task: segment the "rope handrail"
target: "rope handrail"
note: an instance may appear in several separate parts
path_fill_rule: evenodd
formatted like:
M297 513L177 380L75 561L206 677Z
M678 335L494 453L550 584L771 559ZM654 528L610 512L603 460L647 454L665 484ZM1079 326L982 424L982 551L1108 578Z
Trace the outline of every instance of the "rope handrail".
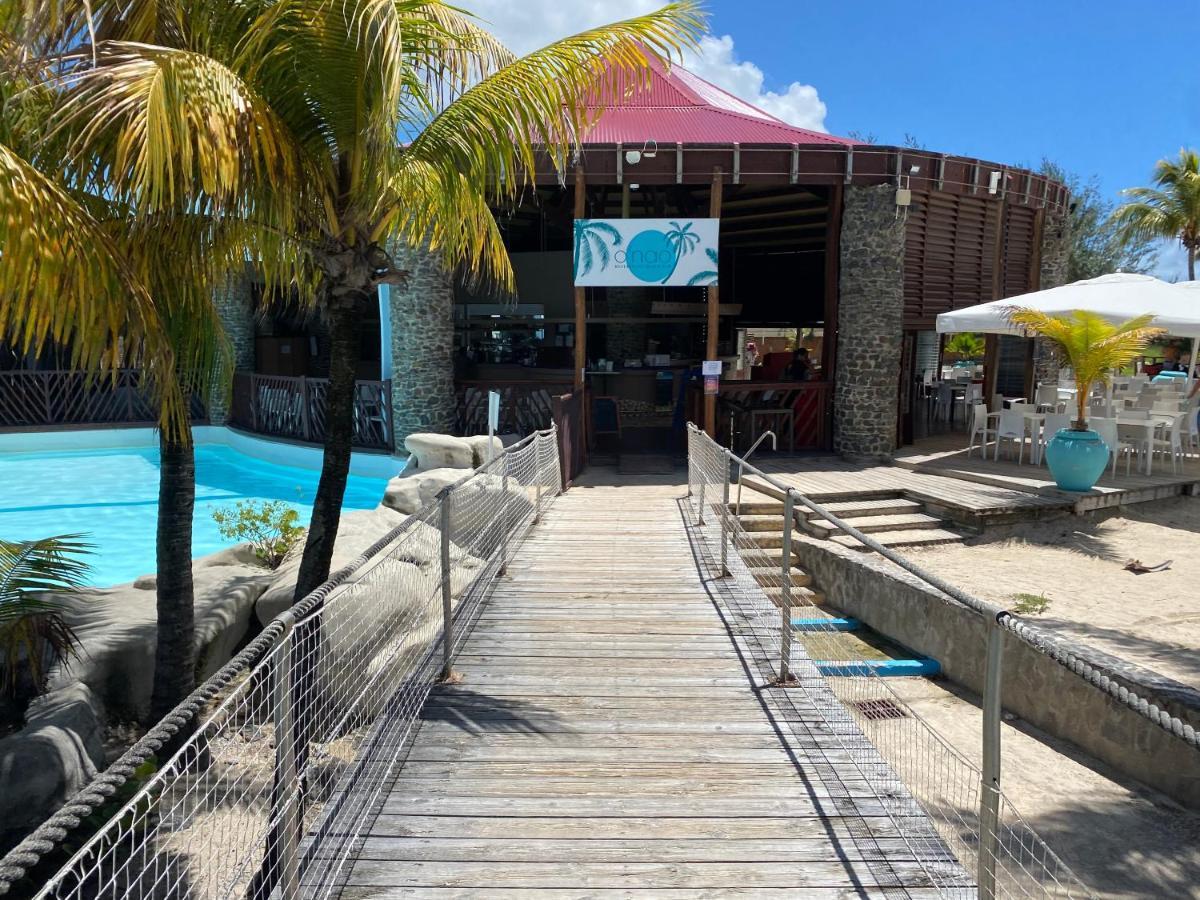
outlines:
M846 522L795 488L779 480L730 452L730 459L778 490L790 494L796 501L904 570L1006 630L1032 649L1049 657L1083 680L1106 693L1115 700L1196 749L1200 749L1200 736L1194 727L1131 690L1097 669L1067 647L1067 642L1060 638L1052 638L1040 628L998 605L978 598L925 569ZM703 431L689 421L688 428L711 440Z
M510 523L508 510L509 474L519 456L524 473L534 472L532 478L517 482L537 491L537 502L533 506L534 522L540 513L544 485L535 479L547 478L548 501L559 489L556 432L554 426L531 434L503 450L486 463L439 491L435 499L386 533L307 596L272 619L252 641L152 727L119 758L68 799L61 807L0 859L0 895L5 894L95 812L105 806L118 791L135 777L138 770L191 726L193 735L204 731L219 712L201 716L206 707L245 674L259 671L292 635L295 626L318 616L332 594L385 558L385 551L405 538L421 538L417 525L425 526L448 502L452 494L485 475L500 478L499 470L504 469L505 492L501 504L500 528L520 527L521 521ZM55 879L81 860L96 839L128 813L161 781L174 774L189 746L186 740L158 769L152 778L62 867ZM503 557L508 541L507 532L498 541ZM542 452L546 443L553 445L547 454ZM479 577L493 570L484 568Z

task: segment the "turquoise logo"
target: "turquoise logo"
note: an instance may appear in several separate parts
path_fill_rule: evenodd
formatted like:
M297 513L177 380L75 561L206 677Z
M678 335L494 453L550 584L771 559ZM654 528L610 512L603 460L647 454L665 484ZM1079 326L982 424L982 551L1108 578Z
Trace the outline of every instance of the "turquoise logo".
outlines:
M666 233L655 230L647 230L639 233L629 242L625 255L625 263L630 272L641 281L649 283L661 283L666 281L674 271L677 261L676 250Z

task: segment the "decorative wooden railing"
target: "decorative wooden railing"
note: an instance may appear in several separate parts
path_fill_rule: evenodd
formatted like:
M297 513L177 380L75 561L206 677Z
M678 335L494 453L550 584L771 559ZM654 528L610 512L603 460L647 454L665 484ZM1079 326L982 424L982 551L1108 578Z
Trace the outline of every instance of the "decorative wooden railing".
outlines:
M133 369L123 369L114 374L95 375L75 370L20 370L0 371L0 429L118 424L123 425L151 425L158 421L157 407L143 386L140 371ZM202 421L207 415L200 398L192 398L191 415L194 421Z
M465 380L456 382L457 403L456 432L462 435L486 434L487 430L488 391L498 391L501 397L498 433L524 436L549 427L553 419L552 397L571 391L570 382Z
M735 452L744 452L753 441L751 412L755 410L792 409L793 444L794 450L827 450L831 443L830 420L832 385L827 382L740 382L732 381L719 384L717 411L717 440L724 445L732 444ZM703 422L703 394L697 386L693 386L689 397L692 421ZM759 423L762 428L777 429L779 422L760 416ZM779 433L779 449L788 449L787 436Z
M268 375L240 372L235 374L233 398L230 414L230 424L261 434L312 443L322 443L325 438L327 379ZM392 449L391 382L359 380L355 385L353 446L369 449Z

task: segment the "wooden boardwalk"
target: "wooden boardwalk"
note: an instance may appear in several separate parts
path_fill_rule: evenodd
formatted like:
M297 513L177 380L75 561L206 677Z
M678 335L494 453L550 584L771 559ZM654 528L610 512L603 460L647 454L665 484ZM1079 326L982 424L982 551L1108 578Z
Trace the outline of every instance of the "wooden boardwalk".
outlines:
M935 896L925 864L957 869L941 849L931 860L915 859L907 828L930 835L928 823L912 804L907 819L874 799L869 786L831 764L838 756L783 716L804 719L802 699L781 705L768 699L761 670L749 661L729 614L705 588L678 503L685 489L678 484L606 485L593 476L563 495L525 542L494 591L455 665L461 680L435 688L397 778L370 828L342 891L345 898L432 897L786 896L802 898Z

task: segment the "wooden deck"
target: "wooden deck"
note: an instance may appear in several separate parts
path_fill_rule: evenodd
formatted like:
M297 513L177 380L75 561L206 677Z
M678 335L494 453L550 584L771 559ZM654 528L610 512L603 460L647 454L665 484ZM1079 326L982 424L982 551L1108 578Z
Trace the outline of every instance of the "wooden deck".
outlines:
M642 485L608 485L594 471L562 497L526 541L496 587L455 666L462 680L436 688L400 772L369 830L344 887L343 897L698 897L763 895L814 898L936 895L929 870L963 878L917 806L907 801L907 816L879 802L856 767L826 748L836 737L809 723L805 704L830 702L799 690L763 689L767 678L739 635L736 619L702 579L679 503L685 489L667 473L650 474Z
M901 448L895 455L896 464L915 473L960 481L982 488L989 487L1017 491L1033 497L1067 504L1076 513L1200 493L1200 460L1188 457L1180 464L1178 472L1173 472L1169 462L1156 459L1150 476L1138 471L1136 464L1126 476L1124 461L1118 463L1116 474L1105 473L1092 491L1082 494L1058 490L1045 465L1019 464L1003 455L998 461L991 458L984 459L977 448L968 459L965 449L966 436L960 432L926 438L909 447Z

